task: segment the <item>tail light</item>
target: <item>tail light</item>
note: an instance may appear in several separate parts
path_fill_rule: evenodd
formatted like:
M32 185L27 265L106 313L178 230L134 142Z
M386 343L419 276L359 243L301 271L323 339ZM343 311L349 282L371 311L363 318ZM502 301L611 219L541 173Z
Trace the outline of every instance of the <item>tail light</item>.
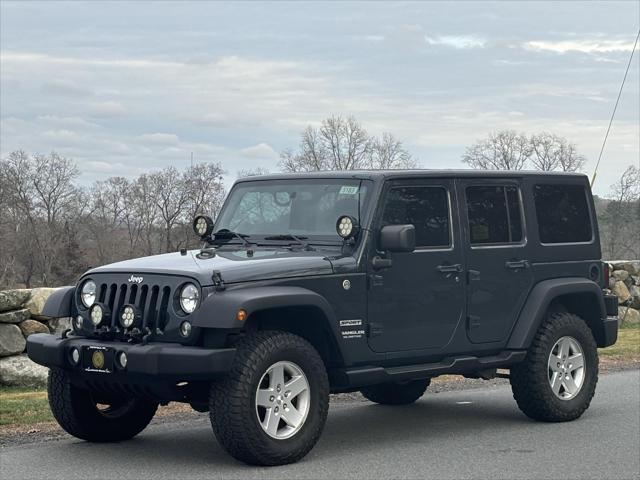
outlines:
M610 282L610 273L609 266L606 262L602 262L603 275L603 279L604 285L601 286L604 288L609 288Z

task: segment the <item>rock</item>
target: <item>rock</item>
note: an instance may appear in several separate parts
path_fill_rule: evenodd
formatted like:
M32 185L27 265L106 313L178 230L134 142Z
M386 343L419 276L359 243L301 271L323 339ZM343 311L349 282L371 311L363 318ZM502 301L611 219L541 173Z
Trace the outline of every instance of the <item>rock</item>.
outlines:
M618 261L610 262L614 270L623 270L627 271L630 275L640 275L640 261L636 260L637 261Z
M29 299L30 295L30 290L26 289L15 289L13 290L0 291L0 312L8 311L11 310L20 309L25 302Z
M640 276L635 275L631 275L631 278L634 285L639 286L640 286Z
M30 317L30 313L28 309L20 309L22 310L17 310L1 313L0 314L0 323L18 323L22 322Z
M625 281L630 277L630 273L628 271L624 270L614 270L611 275L616 281Z
M42 315L42 312L45 304L50 295L58 289L54 288L36 288L31 290L31 295L29 299L25 304L25 308L29 309L32 318L43 320L49 318Z
M618 281L613 285L612 291L618 298L618 304L622 304L629 300L631 296L627 287L624 282Z
M630 306L635 309L640 309L640 287L635 285L629 287L629 291L632 298L631 304Z
M13 324L0 324L0 357L3 357L17 354L23 352L26 345L26 341L19 327Z
M640 311L632 308L624 307L619 307L618 317L620 323L625 325L630 324L640 324Z
M22 332L25 338L32 334L37 333L45 333L49 334L50 332L48 327L44 324L32 319L29 319L22 322L18 325Z
M18 355L0 359L0 383L4 385L13 386L36 387L42 387L47 385L48 368L37 364L32 361L25 355Z
M60 318L52 319L47 322L50 332L59 336L66 330L71 328L71 318Z

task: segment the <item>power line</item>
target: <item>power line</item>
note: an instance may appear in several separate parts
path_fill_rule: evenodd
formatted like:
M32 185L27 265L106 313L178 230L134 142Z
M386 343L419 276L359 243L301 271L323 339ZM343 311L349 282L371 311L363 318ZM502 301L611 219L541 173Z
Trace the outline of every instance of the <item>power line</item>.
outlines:
M611 117L608 126L594 171L591 182L591 187L593 187L598 169L607 140L612 124L619 102L623 89L630 67L637 44L640 37L640 30L639 30L635 40L634 44L626 69L619 91Z

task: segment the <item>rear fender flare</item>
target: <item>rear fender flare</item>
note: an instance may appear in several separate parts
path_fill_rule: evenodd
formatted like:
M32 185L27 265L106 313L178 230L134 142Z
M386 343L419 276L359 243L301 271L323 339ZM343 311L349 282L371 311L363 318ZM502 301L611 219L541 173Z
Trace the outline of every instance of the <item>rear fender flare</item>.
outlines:
M579 277L569 277L541 281L534 286L517 320L507 345L507 349L528 349L534 337L554 300L566 295L575 294L586 294L592 299L598 307L597 311L590 312L589 318L583 318L592 330L597 342L601 344L600 337L603 333L604 326L603 322L606 318L606 311L601 287L591 280Z

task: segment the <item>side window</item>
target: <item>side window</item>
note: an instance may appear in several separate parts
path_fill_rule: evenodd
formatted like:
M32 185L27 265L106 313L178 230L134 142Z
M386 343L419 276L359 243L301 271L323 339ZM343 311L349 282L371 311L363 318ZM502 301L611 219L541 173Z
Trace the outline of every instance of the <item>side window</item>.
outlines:
M587 242L592 240L592 226L585 188L580 185L535 185L534 190L534 196L540 241L544 243L564 243Z
M448 192L444 187L428 186L406 186L404 187L395 187L389 190L385 202L382 218L382 225L413 224L416 230L416 247L446 247L451 245L450 222Z
M471 245L520 243L523 238L520 198L518 189L513 186L468 186L466 190L466 198L470 237Z

